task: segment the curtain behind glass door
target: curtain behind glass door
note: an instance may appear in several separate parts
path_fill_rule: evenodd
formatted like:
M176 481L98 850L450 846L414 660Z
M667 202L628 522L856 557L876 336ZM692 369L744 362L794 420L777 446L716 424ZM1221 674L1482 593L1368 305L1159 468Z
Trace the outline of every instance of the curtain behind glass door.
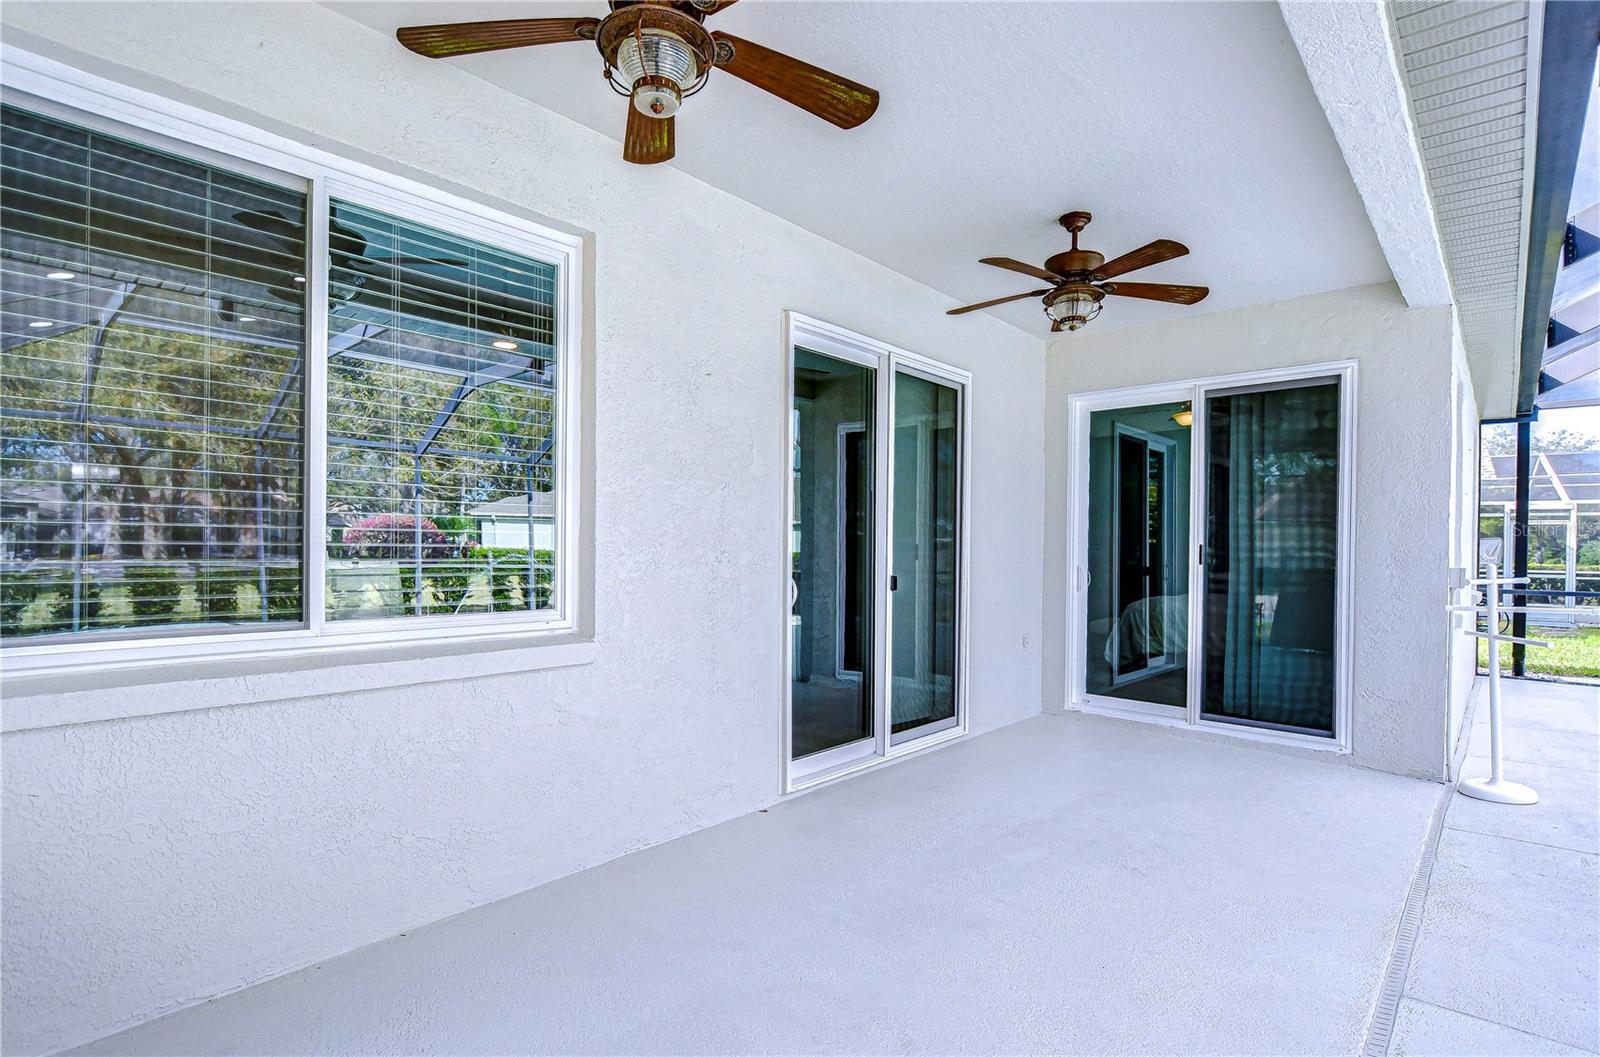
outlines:
M1207 459L1204 600L1205 631L1202 710L1207 718L1330 736L1334 735L1336 582L1339 498L1339 383L1320 382L1296 387L1212 396L1205 403Z

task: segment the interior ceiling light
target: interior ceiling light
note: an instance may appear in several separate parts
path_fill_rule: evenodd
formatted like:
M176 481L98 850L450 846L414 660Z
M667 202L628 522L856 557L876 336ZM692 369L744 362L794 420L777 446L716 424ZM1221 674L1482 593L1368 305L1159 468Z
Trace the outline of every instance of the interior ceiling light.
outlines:
M1180 409L1171 416L1171 420L1178 425L1186 429L1192 427L1193 419L1193 412L1191 403L1186 402L1181 405Z
M631 101L624 141L623 159L640 164L655 164L675 156L674 117L683 99L703 87L712 69L719 68L839 127L851 129L871 118L880 100L876 90L765 47L703 26L706 18L732 5L737 0L611 0L609 13L601 19L583 17L503 20L402 27L396 33L399 42L415 53L432 58L447 58L489 51L585 40L594 42L602 58L604 76L613 89Z
M1110 295L1192 305L1208 296L1208 287L1166 284L1107 282L1113 277L1188 254L1186 245L1161 238L1108 262L1102 253L1078 248L1078 235L1093 218L1088 211L1072 211L1061 216L1057 221L1071 233L1071 248L1048 258L1041 268L1006 257L981 258L980 263L1018 272L1051 284L1043 289L997 298L947 311L948 315L957 315L1031 297L1042 297L1045 314L1051 320L1051 332L1076 331L1099 315L1104 297Z
M46 328L54 325L54 321L46 320L32 320L27 325L31 328Z
M47 278L54 280L70 280L76 278L75 273L67 271L53 271L47 274Z
M237 318L237 322L243 324L252 323L256 321L256 317L242 316Z
M499 339L491 343L493 348L504 351L516 351L519 347L516 342L508 339Z

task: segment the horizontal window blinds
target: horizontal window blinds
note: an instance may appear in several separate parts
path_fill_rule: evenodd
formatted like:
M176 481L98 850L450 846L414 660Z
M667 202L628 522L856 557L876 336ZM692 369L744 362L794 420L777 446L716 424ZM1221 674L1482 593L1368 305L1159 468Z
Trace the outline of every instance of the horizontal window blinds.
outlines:
M306 201L303 189L281 186L17 108L0 113L0 288L0 631L6 638L257 626L302 620L304 328Z
M555 605L553 574L559 542L556 467L555 266L345 201L333 200L329 234L329 289L326 613L330 620L548 609Z

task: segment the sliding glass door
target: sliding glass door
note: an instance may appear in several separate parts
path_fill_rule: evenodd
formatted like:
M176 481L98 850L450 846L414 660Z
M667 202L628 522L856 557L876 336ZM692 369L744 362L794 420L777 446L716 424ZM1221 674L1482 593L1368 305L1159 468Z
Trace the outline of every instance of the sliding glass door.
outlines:
M1202 714L1208 718L1328 737L1333 734L1335 706L1335 629L1339 517L1339 385L1323 380L1296 386L1211 393L1206 398L1206 519L1203 598L1205 633Z
M792 755L797 759L831 753L836 760L871 752L876 734L876 682L872 677L876 653L875 589L877 372L872 367L799 348L795 353L792 419L791 632Z
M1347 571L1349 443L1345 426L1351 374L1343 367L1328 374L1282 375L1248 385L1213 383L1131 391L1119 397L1080 396L1071 401L1079 479L1073 487L1075 573L1070 696L1080 707L1158 715L1189 724L1247 726L1295 737L1339 740L1343 666L1341 582Z
M1086 690L1106 697L1181 710L1186 708L1188 689L1188 566L1190 441L1184 402L1171 402L1096 411L1090 416L1089 457L1090 518L1088 545L1088 601Z
M957 593L960 393L956 387L903 369L895 374L895 437L893 459L893 541L890 585L892 678L891 689L892 741L899 743L956 725Z
M966 381L962 374L918 358L820 335L793 351L789 551L787 777L790 786L958 733L963 726L962 697L963 509Z

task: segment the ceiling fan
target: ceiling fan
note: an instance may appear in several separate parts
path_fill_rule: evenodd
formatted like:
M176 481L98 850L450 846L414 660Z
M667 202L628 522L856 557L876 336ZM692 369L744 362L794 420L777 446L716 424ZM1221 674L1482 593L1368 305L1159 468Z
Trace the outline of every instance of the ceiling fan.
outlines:
M839 127L851 129L871 118L879 103L878 91L768 48L703 26L705 18L731 6L737 0L612 0L606 17L520 19L402 27L395 35L405 47L425 57L442 58L510 48L585 40L594 41L604 62L604 77L614 91L631 99L624 141L623 159L640 164L655 164L675 156L674 116L683 98L701 89L715 66Z
M1088 211L1072 211L1061 216L1058 222L1072 234L1072 248L1047 258L1042 269L1007 257L982 258L980 263L1015 271L1052 284L1048 287L949 310L948 315L958 315L1030 297L1042 297L1044 310L1051 323L1051 332L1076 331L1099 315L1106 294L1190 305L1205 299L1210 289L1200 286L1120 282L1107 282L1116 276L1189 254L1189 248L1175 241L1162 238L1107 262L1102 253L1078 248L1078 235L1093 218Z
M402 311L432 321L458 327L463 325L464 303L470 296L472 327L497 336L489 343L500 351L517 351L518 340L537 341L536 329L548 323L548 312L503 290L473 290L458 272L472 265L459 257L378 253L360 231L334 216L329 222L328 295L332 309L351 304L385 312ZM288 258L305 257L304 230L277 210L246 210L233 213L233 220L263 236L272 249ZM292 306L302 306L305 290L302 276L295 275L290 283L279 282L268 285L270 295ZM232 308L222 305L218 315L231 323Z
M421 266L466 267L468 262L457 258L404 255L380 255L368 253L368 240L357 230L332 217L329 224L329 257L333 277L331 297L348 300L369 289L394 287L391 278L394 269ZM232 214L236 221L266 236L282 254L295 257L304 257L303 230L277 210L244 210ZM303 295L303 286L290 287L279 284L268 289L274 296L286 302L299 303ZM427 275L415 272L411 277L413 282L426 281Z

